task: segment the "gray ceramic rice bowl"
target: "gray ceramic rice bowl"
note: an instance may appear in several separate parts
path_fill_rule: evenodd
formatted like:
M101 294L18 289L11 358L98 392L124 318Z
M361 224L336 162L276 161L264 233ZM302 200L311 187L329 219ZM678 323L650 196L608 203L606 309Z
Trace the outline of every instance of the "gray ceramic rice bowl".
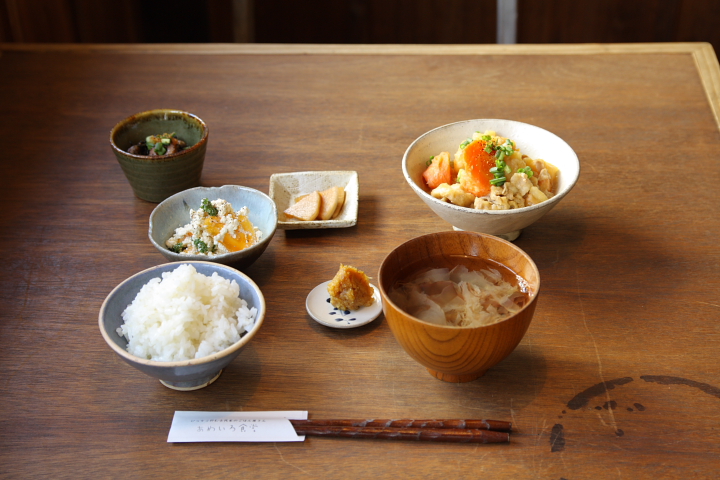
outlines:
M259 330L264 320L266 309L264 297L258 286L246 275L230 267L208 262L185 261L160 265L140 272L123 281L107 296L101 307L99 314L99 326L102 336L111 349L127 363L150 376L159 379L165 386L177 390L193 390L205 387L217 379L223 369L233 361ZM127 339L116 332L123 323L122 312L131 304L142 287L150 281L185 264L190 264L200 273L209 277L215 272L223 278L236 281L240 288L240 297L246 301L249 308L255 307L257 311L254 324L236 343L218 352L197 359L165 362L149 360L132 355L127 350Z

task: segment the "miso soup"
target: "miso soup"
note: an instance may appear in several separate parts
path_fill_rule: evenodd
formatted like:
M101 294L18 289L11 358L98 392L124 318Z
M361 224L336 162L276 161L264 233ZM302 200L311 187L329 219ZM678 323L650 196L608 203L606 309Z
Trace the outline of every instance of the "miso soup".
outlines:
M438 255L403 269L399 279L390 289L389 298L399 307L409 314L420 320L433 324L460 327L476 327L496 323L518 312L530 301L532 294L525 280L507 267L495 261L466 256L444 256Z

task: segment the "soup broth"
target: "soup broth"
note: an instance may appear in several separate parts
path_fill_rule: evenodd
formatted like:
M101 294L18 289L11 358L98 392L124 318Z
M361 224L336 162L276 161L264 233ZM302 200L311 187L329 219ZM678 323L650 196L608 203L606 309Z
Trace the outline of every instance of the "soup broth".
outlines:
M475 327L496 323L518 312L529 302L533 295L526 280L506 266L494 261L467 256L434 256L427 260L412 264L403 270L389 292L389 298L407 313L423 321L434 324L459 327Z

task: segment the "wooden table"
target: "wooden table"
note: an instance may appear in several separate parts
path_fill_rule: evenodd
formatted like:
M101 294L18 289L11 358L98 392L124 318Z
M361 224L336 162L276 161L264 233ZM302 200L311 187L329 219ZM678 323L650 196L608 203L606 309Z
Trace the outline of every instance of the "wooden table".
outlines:
M658 44L648 45L482 46L303 46L254 45L158 46L1 46L0 67L1 221L4 257L0 282L0 475L4 478L568 478L713 478L720 468L720 293L718 119L720 72L715 54L708 44ZM384 318L354 330L334 330L316 323L305 311L305 297L314 286L331 278L342 261L375 275L383 258L393 247L417 235L450 229L421 202L403 180L399 161L409 143L435 126L469 118L509 118L541 126L569 141L581 158L582 174L573 191L547 216L525 230L515 243L533 257L541 272L542 292L533 323L517 350L479 380L462 384L445 383L432 377L397 345ZM98 309L107 294L127 276L165 261L147 239L147 219L155 205L135 198L109 147L109 130L123 117L152 108L179 108L195 113L207 122L211 131L202 185L240 184L268 192L271 173L307 170L357 170L360 181L359 220L351 229L277 232L264 256L246 271L264 291L268 313L261 332L212 386L193 392L174 392L122 362L104 343L97 326ZM224 411L307 410L311 418L489 418L514 422L511 444L471 446L397 441L308 438L302 443L252 444L225 443L167 444L167 434L175 410Z

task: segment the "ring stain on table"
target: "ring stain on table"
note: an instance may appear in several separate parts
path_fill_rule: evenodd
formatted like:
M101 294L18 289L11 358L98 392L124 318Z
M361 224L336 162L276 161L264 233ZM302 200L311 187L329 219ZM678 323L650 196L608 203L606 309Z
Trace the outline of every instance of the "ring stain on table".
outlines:
M720 388L708 384L690 380L681 377L665 376L660 376L644 375L644 376L639 377L647 382L651 382L666 385L684 385L696 388L704 392L714 396L720 399Z
M556 452L564 450L565 446L564 429L563 424L555 424L552 429L550 437L551 452Z
M572 410L578 410L588 405L593 398L604 394L618 386L622 386L634 381L633 377L622 377L596 384L584 390L575 396L567 403L567 407ZM720 388L704 383L695 381L680 377L657 375L641 375L640 378L646 382L664 385L676 385L689 386L720 399ZM565 439L564 426L558 423L553 426L550 435L550 445L552 453L563 451L566 443ZM601 405L595 406L595 410L615 410L619 406L615 400L608 400ZM646 410L645 406L639 403L634 403L625 409L629 412L637 411L642 412ZM618 428L615 432L618 437L623 436L625 432ZM567 412L563 409L562 414Z
M573 410L577 410L587 405L591 399L598 395L605 394L608 390L612 390L617 386L621 386L633 381L632 377L624 377L599 383L590 387L577 395L567 403L567 407Z

